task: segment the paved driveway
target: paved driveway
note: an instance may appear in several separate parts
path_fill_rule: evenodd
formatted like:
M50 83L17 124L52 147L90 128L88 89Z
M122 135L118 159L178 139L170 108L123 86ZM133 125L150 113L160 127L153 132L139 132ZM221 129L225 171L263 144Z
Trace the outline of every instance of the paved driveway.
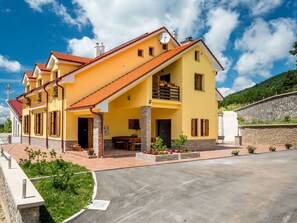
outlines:
M111 223L132 222L154 223L171 222L271 222L297 222L297 150L246 156L224 158L213 160L207 160L152 166L123 169L97 172L98 188L97 199L110 200L110 205L106 211L87 210L74 222L106 222Z

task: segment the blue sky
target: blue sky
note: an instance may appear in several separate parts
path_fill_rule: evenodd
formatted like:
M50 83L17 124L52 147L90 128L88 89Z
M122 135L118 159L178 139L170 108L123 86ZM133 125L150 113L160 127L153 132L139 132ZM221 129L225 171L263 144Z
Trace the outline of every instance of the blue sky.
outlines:
M60 1L56 0L0 0L0 24L1 28L0 43L0 124L9 113L5 102L6 96L5 85L10 84L12 91L11 97L15 97L25 91L21 81L24 71L32 71L35 62L45 63L51 51L56 51L89 57L93 57L95 42L103 42L108 50L130 39L165 25L170 31L177 30L179 42L189 36L196 38L202 37L210 48L226 69L217 75L217 86L224 95L246 88L282 72L295 68L295 59L288 53L297 39L297 1L291 0L191 0L87 0Z

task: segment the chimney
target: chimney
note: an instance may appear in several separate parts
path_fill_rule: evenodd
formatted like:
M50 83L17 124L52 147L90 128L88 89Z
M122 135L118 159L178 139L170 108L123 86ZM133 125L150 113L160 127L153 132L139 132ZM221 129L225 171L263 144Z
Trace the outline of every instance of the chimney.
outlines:
M193 39L190 35L189 37L185 38L185 40L180 43L183 45L193 41Z
M105 47L102 42L101 45L99 47L100 51L100 55L104 54L105 52Z
M176 28L175 31L174 29L172 35L177 41L178 36Z
M94 46L95 50L95 57L96 57L100 55L100 48L99 43L96 43L95 48Z

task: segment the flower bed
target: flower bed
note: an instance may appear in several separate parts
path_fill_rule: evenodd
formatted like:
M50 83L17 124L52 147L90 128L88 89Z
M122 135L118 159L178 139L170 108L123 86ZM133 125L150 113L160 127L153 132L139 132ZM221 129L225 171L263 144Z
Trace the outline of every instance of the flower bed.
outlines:
M136 153L136 158L139 159L151 161L156 162L169 161L174 160L189 159L198 158L200 157L200 153L199 152L195 152L184 150L171 150L167 151L154 153L150 151L149 151L145 153Z

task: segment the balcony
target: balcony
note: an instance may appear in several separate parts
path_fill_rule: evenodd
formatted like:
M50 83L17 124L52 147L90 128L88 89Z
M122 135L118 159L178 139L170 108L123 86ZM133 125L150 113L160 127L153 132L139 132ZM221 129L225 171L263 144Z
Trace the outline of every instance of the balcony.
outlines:
M158 99L174 101L180 101L180 87L178 86L173 85L169 84L165 85L155 84L154 86L153 84L152 98L154 99Z

